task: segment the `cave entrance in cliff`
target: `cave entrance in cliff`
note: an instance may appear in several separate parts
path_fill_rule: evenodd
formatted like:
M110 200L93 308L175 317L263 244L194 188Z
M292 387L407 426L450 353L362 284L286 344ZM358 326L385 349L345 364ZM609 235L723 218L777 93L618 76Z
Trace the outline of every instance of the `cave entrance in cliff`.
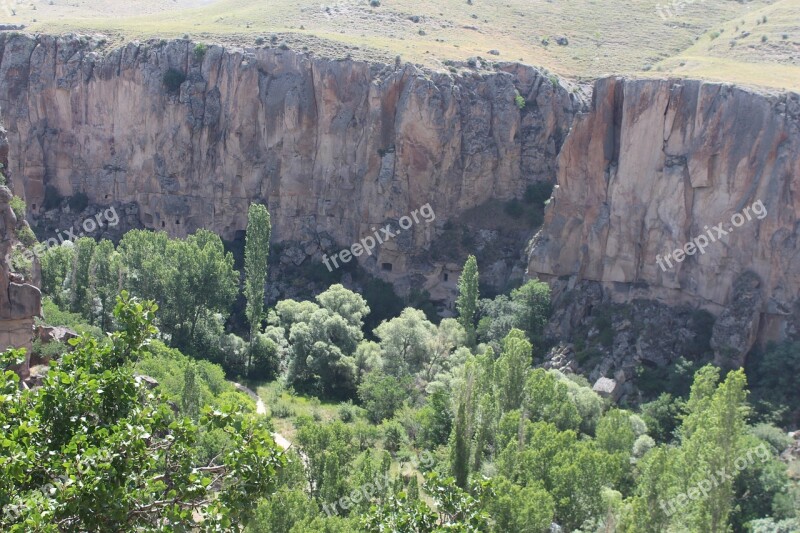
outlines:
M382 270L387 272L391 272L393 268L393 265L390 263L382 263Z

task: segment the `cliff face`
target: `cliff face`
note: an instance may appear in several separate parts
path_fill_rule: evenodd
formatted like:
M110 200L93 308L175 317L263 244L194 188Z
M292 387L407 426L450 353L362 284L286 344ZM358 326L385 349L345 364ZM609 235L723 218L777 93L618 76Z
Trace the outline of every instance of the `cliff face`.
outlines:
M731 357L739 361L757 338L772 339L798 335L796 312L800 287L800 249L797 242L800 211L800 95L793 93L770 96L719 84L694 81L623 80L611 78L596 82L590 112L578 116L559 156L558 185L546 213L544 229L535 237L529 260L529 274L552 280L561 291L581 282L599 282L608 300L626 303L642 297L673 305L685 303L706 308L719 316L711 343L719 358Z
M18 230L28 224L23 220L18 220L10 204L12 194L6 186L0 184L0 351L4 351L9 347L25 347L30 349L33 335L34 318L41 315L41 293L34 283L33 276L38 265L34 262L27 278L21 273L15 272L12 263L12 253L21 246L17 236ZM5 130L0 127L0 163L6 165L8 161L8 147ZM17 369L23 377L27 377L30 353L29 349L26 361Z
M9 168L25 177L23 194L34 213L41 208L47 185L66 196L83 191L92 203L135 202L143 225L181 236L203 226L229 239L245 228L248 203L266 201L272 214L274 240L302 243L301 255L318 257L328 247L347 246L429 202L436 216L435 224L414 224L401 242L391 241L377 248L377 255L360 257L363 266L392 280L409 273L408 253L426 249L445 220L492 198L507 199L521 194L527 183L554 179L556 154L569 128L578 99L535 69L510 64L457 77L422 71L410 65L393 67L348 61L331 61L280 49L237 50L211 46L201 52L189 41L131 44L103 56L93 51L93 42L84 39L0 34L0 105L12 148ZM517 90L529 102L521 111L514 102ZM170 89L165 74L176 80Z

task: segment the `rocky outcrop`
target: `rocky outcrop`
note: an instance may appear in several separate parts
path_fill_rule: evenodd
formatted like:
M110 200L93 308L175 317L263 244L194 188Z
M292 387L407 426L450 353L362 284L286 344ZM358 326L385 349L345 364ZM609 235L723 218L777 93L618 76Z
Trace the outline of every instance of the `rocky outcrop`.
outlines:
M688 304L722 316L713 338L718 357L740 361L757 339L781 339L795 330L791 315L800 294L800 250L797 239L800 216L800 97L797 93L763 94L723 84L681 80L629 80L610 78L596 82L590 111L578 116L560 154L557 185L546 213L544 229L535 237L529 259L528 275L561 282L558 287L573 287L581 281L598 281L605 297L615 302L630 302L642 298L670 305Z
M15 272L12 263L12 255L22 249L17 234L20 229L28 226L24 220L19 220L10 205L12 197L11 191L5 185L0 185L0 352L10 347L18 348L23 347L28 349L25 362L16 369L24 379L29 373L30 350L33 333L34 318L41 315L41 295L39 289L33 283L33 273L36 267L35 260L28 273ZM6 167L8 160L8 146L4 130L0 127L0 162Z
M446 220L489 200L520 196L528 183L554 179L556 157L580 101L573 93L532 67L498 63L492 71L474 70L455 75L425 71L409 64L401 66L330 60L279 48L261 49L200 48L188 41L130 43L103 56L95 52L90 38L13 35L0 35L0 104L12 147L10 168L27 179L19 186L34 214L41 210L48 187L64 197L85 192L92 204L136 203L142 225L180 236L204 226L231 240L245 228L248 203L265 202L271 210L274 242L298 242L299 260L320 254L322 242L346 247L429 202L436 215L436 224L415 224L400 238L381 245L372 256L359 256L363 268L395 282L415 269L408 258L429 246ZM517 92L527 101L522 110L514 100Z

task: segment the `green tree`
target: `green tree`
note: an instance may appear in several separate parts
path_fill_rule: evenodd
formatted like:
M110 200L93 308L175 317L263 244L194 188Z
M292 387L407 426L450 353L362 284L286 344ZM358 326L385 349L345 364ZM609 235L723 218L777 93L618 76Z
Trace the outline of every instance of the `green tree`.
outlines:
M551 314L550 302L551 296L549 284L535 280L531 280L511 292L511 299L516 305L515 325L527 334L529 340L535 345L541 347L545 326Z
M459 321L464 328L467 334L467 341L470 346L474 346L475 342L475 321L477 312L479 295L479 278L476 258L471 254L467 259L460 277L458 283L459 294L456 301L456 306L459 316Z
M198 416L200 408L201 394L200 388L197 382L195 366L192 364L187 364L184 371L184 384L182 394L182 410L194 419Z
M110 330L114 302L121 289L121 260L111 241L105 239L96 245L90 263L90 293L92 300L98 304L97 312L99 320L98 326L105 331Z
M570 429L578 429L581 419L576 407L570 396L566 385L560 382L555 375L542 369L535 369L530 374L525 386L525 394L523 405L525 411L534 422L538 420L552 422L561 430Z
M552 496L540 486L522 487L514 484L504 477L500 476L492 479L493 496L489 498L487 509L494 522L494 527L492 531L499 533L513 532L518 533L540 533L548 530L554 517L555 506Z
M73 343L73 350L52 364L40 387L23 391L15 373L6 371L0 377L3 401L0 405L0 426L4 427L0 458L0 528L4 531L132 531L191 530L200 526L194 517L203 517L202 528L228 530L235 524L247 524L252 513L252 501L271 493L283 460L262 419L247 417L225 410L205 411L196 425L187 418L177 417L164 400L134 377L133 365L155 334L153 303L140 303L123 292L115 307L115 317L120 329L101 340L83 336ZM232 444L209 462L199 463L194 446L199 432L219 428L229 436ZM2 369L22 354L14 351L2 355Z
M47 250L41 255L40 260L42 276L42 292L52 297L54 302L60 306L64 306L68 303L64 295L65 283L72 269L75 253L74 247L70 245L53 246Z
M141 298L155 301L163 311L168 308L167 300L171 296L167 288L169 273L169 265L167 259L167 250L170 240L165 232L155 232L147 230L129 230L120 240L117 250L121 256L124 267L124 275L123 285L125 289Z
M431 361L431 357L434 352L437 339L437 329L435 325L429 322L422 311L411 308L405 308L399 317L394 318L379 325L374 332L380 342L380 346L383 359L383 369L387 374L398 377L417 373L427 368Z
M239 276L233 268L233 257L231 253L225 253L221 238L209 231L201 229L184 240L169 241L167 248L167 259L169 271L167 279L167 287L170 297L165 303L165 313L168 319L165 323L179 339L178 346L191 346L197 324L201 317L218 312L226 315L236 296Z
M377 424L386 419L391 419L409 395L409 378L398 378L378 372L368 373L358 388L358 395L362 402L370 421Z
M70 278L71 282L71 296L70 309L72 312L79 313L88 319L91 315L90 282L90 265L96 242L92 239L87 237L83 237L76 240L74 246L75 250L72 270Z
M435 448L446 443L451 431L453 418L451 410L449 395L445 389L441 388L437 388L427 397L425 406L417 414L420 424L420 430L418 440L423 447L430 449Z
M250 349L248 357L248 375L251 371L253 352L253 341L260 330L264 305L264 294L268 271L268 264L271 229L270 214L265 206L257 204L251 204L248 211L248 220L245 243L245 252L244 267L245 273L244 292L246 300L246 315L250 325Z
M532 358L532 347L521 330L517 329L512 329L503 341L503 350L499 359L495 362L494 369L495 384L501 413L520 408L524 395L524 391L527 378L531 370Z

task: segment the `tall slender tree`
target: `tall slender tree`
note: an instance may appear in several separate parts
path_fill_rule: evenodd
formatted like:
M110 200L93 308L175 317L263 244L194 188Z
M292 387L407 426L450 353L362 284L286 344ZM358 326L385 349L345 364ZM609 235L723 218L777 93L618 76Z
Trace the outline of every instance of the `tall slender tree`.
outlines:
M270 214L265 206L258 204L251 204L248 211L248 221L245 245L245 281L246 313L250 328L250 344L252 348L253 342L260 330L264 303L265 284L267 279L269 247L271 234L271 227ZM248 372L249 374L252 362L252 350L250 348L248 355Z
M470 346L474 346L475 342L475 321L478 304L479 294L478 284L479 280L477 262L476 258L471 254L465 263L458 285L459 289L459 294L455 305L459 315L459 321L467 333L467 341Z

